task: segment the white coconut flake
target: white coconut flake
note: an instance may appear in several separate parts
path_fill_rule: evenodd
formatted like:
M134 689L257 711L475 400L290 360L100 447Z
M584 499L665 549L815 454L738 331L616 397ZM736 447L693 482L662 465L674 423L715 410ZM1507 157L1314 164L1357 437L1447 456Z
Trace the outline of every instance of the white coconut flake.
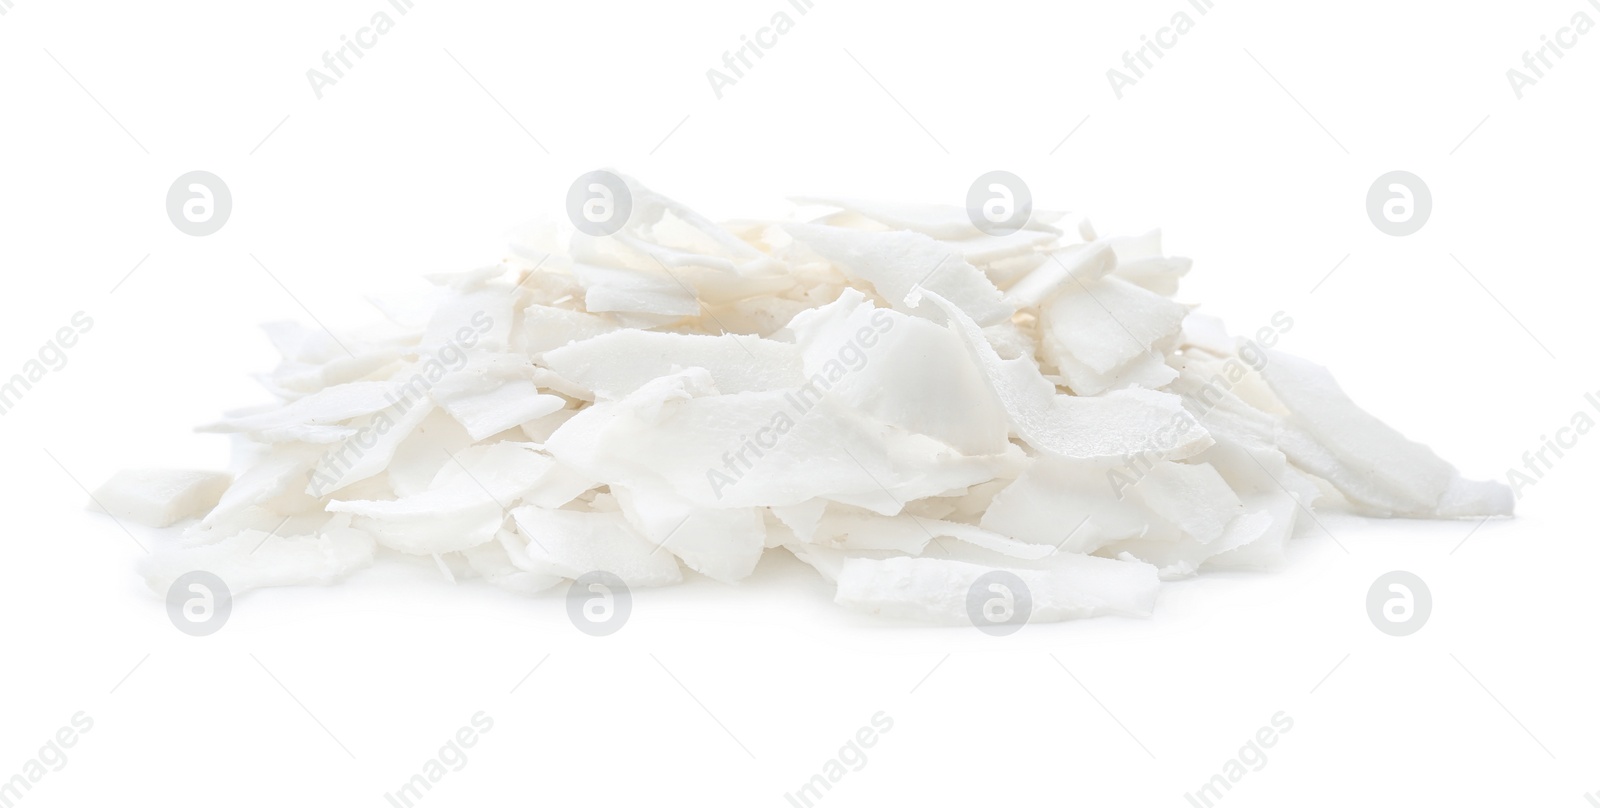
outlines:
M92 494L92 501L96 508L113 516L153 527L166 527L186 519L200 516L215 507L232 480L228 474L209 471L153 469L120 471Z

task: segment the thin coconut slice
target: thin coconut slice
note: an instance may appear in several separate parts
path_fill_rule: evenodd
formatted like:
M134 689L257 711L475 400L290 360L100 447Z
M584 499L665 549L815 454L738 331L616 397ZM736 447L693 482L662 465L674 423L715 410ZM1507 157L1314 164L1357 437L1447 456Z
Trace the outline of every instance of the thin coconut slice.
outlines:
M716 395L705 370L694 369L655 381L622 401L597 404L566 422L545 444L552 454L575 469L610 485L665 484L691 502L707 507L747 507L797 504L820 496L861 505L889 516L899 512L905 502L986 481L1018 464L1014 447L1004 455L968 457L927 436L906 433L823 400L812 400L797 391Z
M1143 536L1149 529L1149 520L1144 510L1134 502L1119 496L1117 468L1109 463L1062 459L1046 455L1036 458L1021 475L995 495L979 524L986 529L1023 541L1055 548L1068 553L1091 553L1115 541Z
M1111 237L1110 242L1117 255L1116 274L1123 279L1141 286L1158 295L1169 296L1176 294L1180 279L1189 271L1191 264L1190 259L1165 256L1162 246L1161 230L1156 229L1137 236Z
M988 325L1008 319L1014 309L1003 301L1001 293L983 273L965 260L949 246L917 233L897 232L879 233L797 224L787 228L799 241L839 267L849 276L868 283L897 310L912 314L919 304L907 297L916 288L926 288L959 302L960 307L977 323Z
M565 408L567 403L563 397L542 393L532 379L535 369L526 357L518 354L481 353L475 355L461 368L444 376L425 389L429 396L461 423L473 440L479 441Z
M810 542L815 537L820 521L828 508L828 500L814 498L797 504L773 506L769 508L776 518L791 531L799 541Z
M1213 558L1227 552L1237 550L1261 539L1274 525L1273 515L1265 510L1240 514L1228 523L1214 541L1202 543L1188 533L1168 528L1141 538L1114 543L1102 549L1101 554L1121 558L1129 558L1155 565L1162 580L1175 580L1192 576Z
M528 571L574 579L596 571L614 573L630 587L662 586L680 582L682 575L675 558L639 536L620 512L603 513L545 509L526 505L512 511L519 533L527 539L526 562Z
M853 212L893 229L913 231L941 239L969 239L984 235L972 222L970 214L964 207L921 203L883 203L839 197L817 196L790 197L797 204L810 204L830 206ZM1025 231L1041 232L1052 236L1062 232L1039 217L1033 217L1023 225Z
M698 507L662 488L640 486L632 488L616 488L615 494L623 514L644 540L669 552L695 571L724 583L734 583L747 577L753 572L766 545L766 526L761 510L754 508L734 508L718 509Z
M930 558L901 557L880 559L853 558L842 562L835 603L873 614L956 625L970 622L967 604L969 590L990 567L961 561ZM1106 615L1148 616L1153 609L1160 583L1155 567L1146 564L1084 556L1061 559L1053 570L1012 569L1027 588L1031 603L1030 622L1049 622Z
M522 312L512 336L513 349L535 357L555 348L618 330L620 326L611 317L562 308L535 304L529 306Z
M923 518L907 513L894 516L885 516L868 511L843 509L836 512L832 509L822 518L810 542L848 550L890 550L915 555L923 554L929 543L945 538L955 539L1009 557L1025 559L1040 559L1052 554L1053 548L1024 542L972 525L935 518Z
M389 381L358 381L327 388L280 406L262 412L234 417L198 429L203 432L255 432L296 427L330 426L355 418L375 413L392 405L399 385Z
M355 526L369 530L381 544L402 552L422 555L459 551L491 540L505 521L506 510L518 503L549 469L552 460L528 447L510 443L498 443L473 453L464 452L442 469L428 491L387 501L359 500L336 500L328 503L327 511L356 515Z
M690 367L707 369L718 391L732 393L797 387L802 383L799 349L793 344L730 334L714 336L636 331L626 331L601 335L545 353L542 364L564 378L591 391L601 399L618 399L632 393L653 380Z
M92 507L115 517L154 527L167 527L183 520L200 516L214 508L232 481L229 474L192 470L145 469L119 471L91 495Z
M1241 501L1215 468L1205 463L1177 463L1159 460L1153 464L1132 488L1141 502L1155 514L1200 544L1209 544L1221 538L1230 523L1245 513Z
M184 535L185 540L197 544L219 540L275 517L280 521L291 514L310 508L317 500L304 492L305 483L309 479L318 454L318 447L299 444L292 444L272 448L236 477L213 508L196 524L186 529Z
M364 419L355 429L353 435L326 449L313 467L306 493L316 497L327 496L381 473L389 466L398 448L434 410L432 402L423 401L413 404L402 402L391 408Z
M1047 232L1032 231L1024 229L1001 235L986 234L972 238L944 241L968 262L979 265L1035 252L1057 242L1057 235Z
M1066 288L1043 309L1042 318L1049 335L1068 353L1094 371L1104 374L1150 351L1153 345L1177 334L1188 311L1187 307L1113 277Z
M564 579L556 575L531 572L513 563L511 554L506 547L522 541L508 531L501 531L497 536L498 541L490 542L465 549L462 553L472 570L493 586L519 594L531 594L547 590L559 584Z
M1131 454L1148 452L1170 459L1182 459L1204 449L1212 440L1173 395L1139 389L1119 390L1100 397L1059 396L1029 356L1003 360L972 321L954 305L929 291L922 293L948 316L950 327L961 336L970 356L974 359L1007 412L1013 432L1036 449L1069 459L1120 458Z
M513 302L508 285L498 285L466 291L452 291L440 300L422 335L421 348L429 352L440 352L448 347L456 349L479 348L492 351L505 350L509 343L509 336L513 321Z
M1005 299L1018 308L1037 308L1067 287L1075 287L1101 279L1116 267L1116 253L1108 241L1097 241L1088 244L1074 245L1048 252L1040 263L1006 290Z
M607 312L659 316L662 322L671 322L675 319L700 314L701 303L691 290L665 272L574 263L571 270L585 289L585 307L589 313Z
M788 326L804 355L805 388L800 392L808 396L821 390L846 406L908 431L928 435L972 456L1005 452L1008 440L1004 411L976 367L966 359L959 338L931 322L873 306L858 292L849 288L833 303L801 314Z
M782 271L782 265L722 227L684 205L644 186L633 178L622 176L631 195L632 214L624 228L613 236L617 242L670 266L700 266L741 274L774 274Z
M1291 409L1290 423L1305 431L1305 439L1296 439L1284 447L1297 464L1303 461L1325 468L1324 476L1366 511L1380 515L1465 517L1508 515L1514 510L1510 488L1496 482L1456 482L1460 477L1455 469L1425 446L1410 440L1355 405L1324 368L1305 360L1272 350L1263 374L1275 393ZM1321 447L1338 466L1329 468L1315 447ZM1466 491L1469 484L1475 493L1446 500L1447 494ZM1382 498L1371 496L1373 486L1383 494Z
M1221 319L1191 310L1184 318L1178 348L1198 348L1218 357L1232 356L1235 352L1236 343Z
M312 535L282 536L260 531L248 530L211 545L157 553L141 561L141 573L152 590L165 595L179 576L197 569L219 576L234 596L257 588L312 583L325 584L340 580L355 570L370 565L374 554L374 541L369 534L349 526L347 516Z
M1178 377L1178 371L1170 365L1164 352L1148 351L1107 373L1099 373L1079 361L1052 337L1047 337L1041 347L1041 353L1059 369L1066 386L1079 396L1094 396L1108 391L1136 387L1161 390Z

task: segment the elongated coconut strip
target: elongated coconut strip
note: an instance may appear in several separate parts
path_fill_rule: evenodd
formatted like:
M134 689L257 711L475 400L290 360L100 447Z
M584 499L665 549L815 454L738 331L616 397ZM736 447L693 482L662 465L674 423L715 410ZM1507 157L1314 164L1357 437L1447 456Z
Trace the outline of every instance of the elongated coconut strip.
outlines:
M148 469L119 471L92 494L92 506L115 517L154 527L166 527L185 519L201 516L213 508L232 481L230 475L215 472L187 470Z
M213 544L185 549L159 552L141 561L141 573L152 590L165 595L178 577L191 571L202 570L218 575L234 595L257 588L311 583L326 584L339 580L355 570L369 565L373 559L374 545L372 537L360 530L349 527L347 517L314 535L281 536L262 531L248 530Z
M897 557L879 560L854 558L842 562L835 603L873 614L930 621L953 625L968 623L967 594L979 577L993 568L977 564L946 559ZM1031 622L1049 622L1105 615L1148 616L1153 609L1160 583L1155 567L1146 564L1085 556L1060 559L1052 570L1016 569L1010 571L1022 580L1031 598Z
M700 314L701 304L693 292L662 270L631 269L576 263L572 267L573 272L585 289L585 305L588 313L609 312L654 315L675 318Z
M333 425L358 417L374 413L391 405L398 385L387 381L358 381L327 388L276 408L254 414L230 418L198 429L203 432L239 432L262 431L292 427Z
M1262 372L1273 391L1291 409L1290 424L1304 430L1305 439L1292 439L1283 447L1297 464L1306 463L1367 512L1383 515L1472 517L1510 514L1514 508L1510 488L1496 482L1472 483L1475 496L1459 496L1469 481L1458 483L1459 473L1425 446L1410 440L1355 405L1322 366L1278 351L1268 351L1269 360ZM1288 430L1281 438L1294 438ZM1459 494L1445 500L1453 490Z
M914 231L939 239L968 239L984 235L972 222L968 210L959 206L919 203L888 203L827 196L797 196L790 199L797 204L812 204L829 206L851 211L894 229ZM1055 234L1062 232L1038 217L1033 217L1024 226L1024 230Z

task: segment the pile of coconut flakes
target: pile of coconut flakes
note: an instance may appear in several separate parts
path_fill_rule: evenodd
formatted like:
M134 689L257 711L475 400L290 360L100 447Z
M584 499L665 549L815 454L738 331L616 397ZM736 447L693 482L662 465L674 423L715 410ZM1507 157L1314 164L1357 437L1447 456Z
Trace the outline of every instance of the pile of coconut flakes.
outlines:
M467 273L430 276L425 299L374 299L386 322L341 336L293 324L267 326L283 362L260 379L278 401L238 412L202 429L235 435L238 474L160 470L121 472L93 496L112 515L159 527L194 520L141 570L158 593L191 569L216 573L234 594L257 587L335 582L387 552L433 557L445 575L533 594L595 570L613 573L633 588L676 584L690 571L731 584L750 575L766 551L789 552L836 585L836 602L866 612L963 623L969 586L984 572L1009 569L1029 587L1033 621L1151 613L1160 583L1208 569L1270 569L1319 501L1367 515L1460 518L1511 514L1512 496L1502 483L1464 480L1451 465L1355 406L1322 367L1240 338L1173 298L1190 261L1163 255L1159 235L1099 238L1085 219L1036 213L1024 228L1000 237L979 232L962 208L810 198L798 202L828 211L810 221L714 223L628 179L633 215L615 235L595 237L546 225L521 232L503 262Z

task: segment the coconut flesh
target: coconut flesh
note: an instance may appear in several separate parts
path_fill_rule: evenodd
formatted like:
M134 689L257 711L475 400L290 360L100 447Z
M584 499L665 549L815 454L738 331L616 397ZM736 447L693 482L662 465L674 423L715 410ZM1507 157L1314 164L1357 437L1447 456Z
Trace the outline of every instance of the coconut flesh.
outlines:
M620 231L602 238L540 225L519 232L502 262L468 272L428 276L424 295L375 299L382 322L340 336L288 322L266 327L283 361L259 378L274 399L200 428L235 437L234 473L158 470L121 472L93 495L98 507L119 518L159 527L188 522L140 570L158 593L192 569L216 573L235 594L255 587L334 582L388 554L431 555L445 575L530 594L602 570L637 588L679 583L687 571L732 584L750 575L766 552L789 552L836 585L837 603L871 613L950 623L965 621L967 592L979 576L996 569L1014 572L1032 593L1032 620L1150 614L1161 582L1212 569L1272 569L1316 506L1384 517L1465 518L1511 515L1512 495L1503 483L1464 480L1450 464L1357 407L1322 367L1229 332L1177 297L1189 260L1164 255L1159 234L1100 238L1083 218L1038 212L1024 228L1000 237L978 231L959 207L812 198L796 201L822 213L803 220L714 223L629 179L634 214Z

